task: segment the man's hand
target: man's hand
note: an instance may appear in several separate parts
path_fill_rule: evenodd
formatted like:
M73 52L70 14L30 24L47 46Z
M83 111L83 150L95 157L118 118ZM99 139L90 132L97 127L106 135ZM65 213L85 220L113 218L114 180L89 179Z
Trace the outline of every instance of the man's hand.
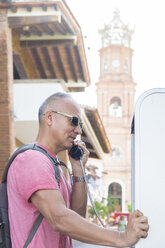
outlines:
M87 192L85 183L84 181L82 182L77 182L73 183L72 189L73 189L72 193L71 202L71 209L83 217L87 216L86 215L87 207ZM81 148L82 152L82 163L80 166L80 160L73 159L70 155L70 160L72 168L72 172L73 176L78 176L76 177L83 176L83 170L82 166L84 166L85 169L85 165L87 161L89 155L89 151L88 151L84 142L80 141L76 141L75 140L74 145L78 145Z
M127 246L130 246L136 244L140 238L146 238L148 236L148 232L149 228L147 216L146 218L139 210L135 210L131 215L129 218L127 226L125 232L123 233L125 241L126 241Z
M87 161L89 156L89 152L86 147L85 143L81 141L74 141L74 145L78 145L82 150L82 163L85 168L85 165ZM77 176L81 176L82 174L82 170L80 165L80 161L78 160L76 160L70 157L70 161L72 166L72 171L73 175Z

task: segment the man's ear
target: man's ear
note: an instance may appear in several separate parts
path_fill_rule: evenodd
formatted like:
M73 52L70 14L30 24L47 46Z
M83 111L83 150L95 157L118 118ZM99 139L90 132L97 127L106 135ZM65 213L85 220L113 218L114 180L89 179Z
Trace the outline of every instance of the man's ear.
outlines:
M53 119L53 115L52 111L47 111L44 116L45 116L45 122L48 123L46 124L50 126L52 123Z

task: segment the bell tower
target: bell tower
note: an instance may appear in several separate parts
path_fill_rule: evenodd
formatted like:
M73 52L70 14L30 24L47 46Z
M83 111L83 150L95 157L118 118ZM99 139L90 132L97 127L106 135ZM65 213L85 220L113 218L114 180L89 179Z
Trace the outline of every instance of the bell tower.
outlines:
M107 193L111 192L112 197L119 199L118 211L127 211L127 204L131 203L131 122L133 117L135 88L136 84L133 82L132 71L132 59L133 51L131 48L131 40L133 32L130 28L121 21L119 11L115 9L113 18L109 24L105 24L103 28L99 32L101 36L102 43L102 47L99 51L100 55L100 71L99 82L96 83L97 89L97 106L107 134L110 140L113 152L105 157L104 168L109 173L104 176L104 182L107 187Z

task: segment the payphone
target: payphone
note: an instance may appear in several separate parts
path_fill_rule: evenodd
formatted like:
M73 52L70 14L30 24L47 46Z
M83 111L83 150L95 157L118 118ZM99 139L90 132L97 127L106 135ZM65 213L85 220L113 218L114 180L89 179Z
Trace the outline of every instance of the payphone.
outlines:
M148 217L150 228L147 239L141 240L136 244L136 248L165 248L165 88L156 88L147 91L140 96L135 106L134 118L132 125L132 205L133 209L139 209Z

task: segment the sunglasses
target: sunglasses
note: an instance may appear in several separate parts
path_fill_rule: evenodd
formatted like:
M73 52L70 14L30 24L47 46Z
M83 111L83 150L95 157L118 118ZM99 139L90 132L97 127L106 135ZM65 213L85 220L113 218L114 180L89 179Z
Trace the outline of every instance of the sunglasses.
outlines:
M75 126L80 126L81 130L82 129L83 124L79 119L78 117L69 115L64 113L52 110L51 112L59 114L64 116L70 118L71 122L72 125Z

